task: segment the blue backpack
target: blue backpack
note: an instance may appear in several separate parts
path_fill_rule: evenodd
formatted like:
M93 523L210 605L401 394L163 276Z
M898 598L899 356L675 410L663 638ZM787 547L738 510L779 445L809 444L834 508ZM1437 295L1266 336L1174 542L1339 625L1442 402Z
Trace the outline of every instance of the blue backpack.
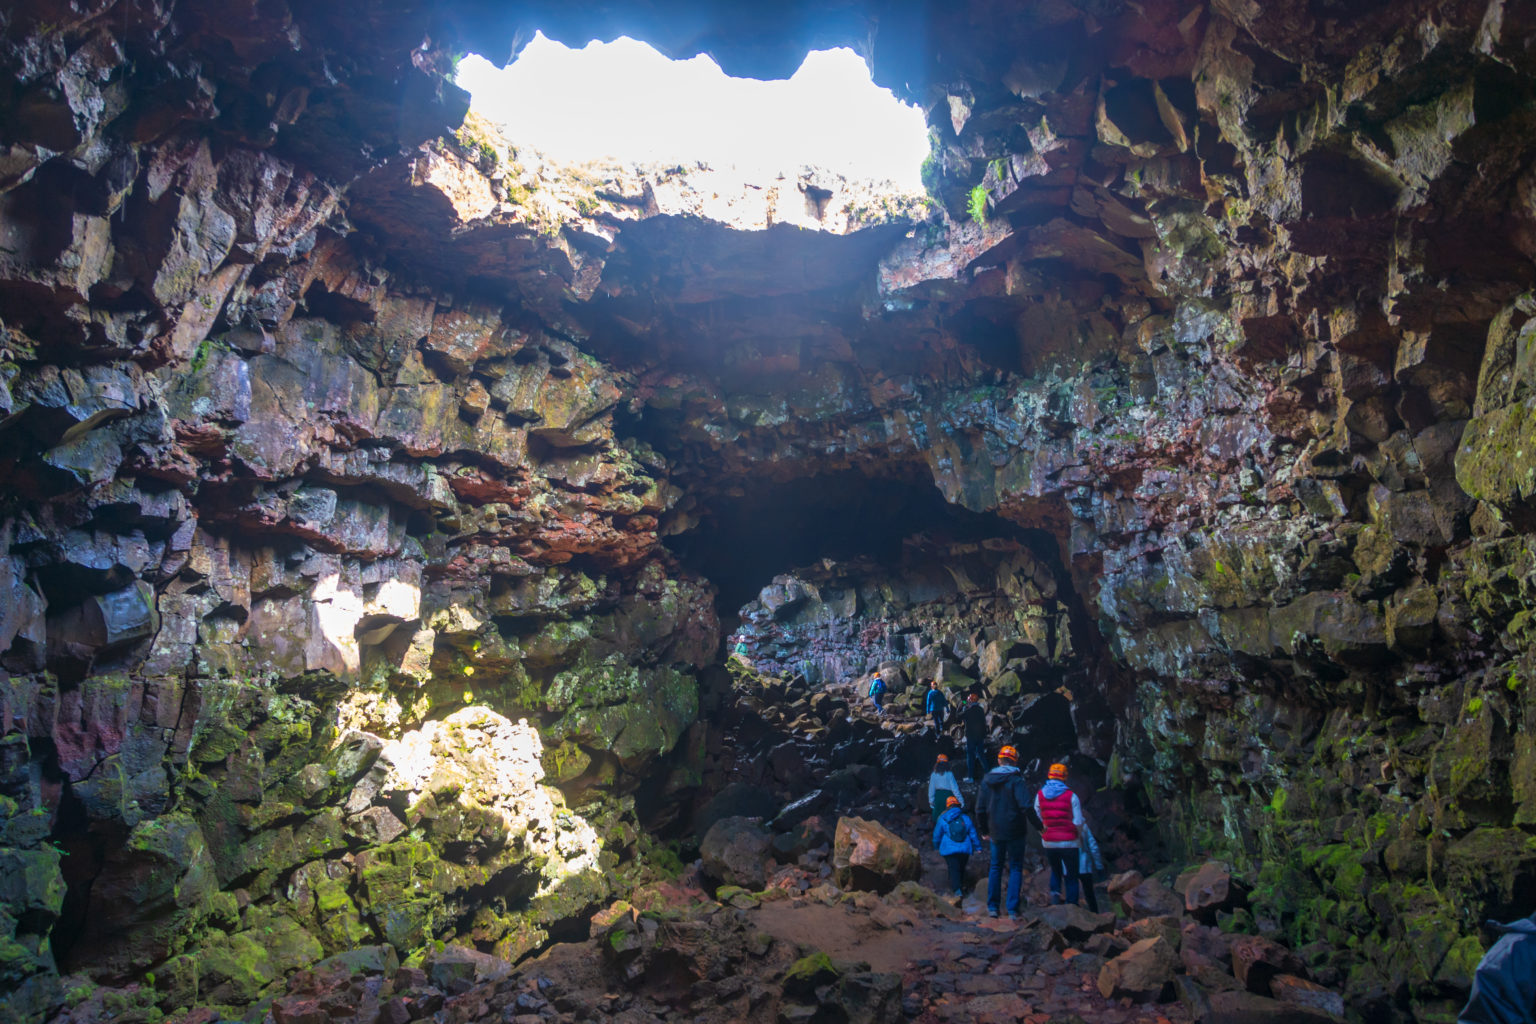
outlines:
M886 688L882 677L877 675L870 684L869 692L869 696L873 697L884 693Z
M964 843L968 841L970 830L964 812L957 809L958 813L954 814L950 819L947 826L949 838L956 843Z

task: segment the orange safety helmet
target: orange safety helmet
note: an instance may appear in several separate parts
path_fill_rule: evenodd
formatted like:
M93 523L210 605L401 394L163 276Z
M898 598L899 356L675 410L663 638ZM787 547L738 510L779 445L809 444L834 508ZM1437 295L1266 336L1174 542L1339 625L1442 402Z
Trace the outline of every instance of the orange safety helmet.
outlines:
M1048 770L1048 779L1064 780L1067 778L1068 770L1066 765L1062 763L1055 763L1050 766Z
M948 763L949 759L947 755L942 753L937 755L936 761L941 764Z
M953 795L948 797L946 803L946 809L950 807L957 807L961 806L961 802L959 798Z
M998 751L998 760L1018 761L1018 755L1016 748L1011 745L1005 745Z

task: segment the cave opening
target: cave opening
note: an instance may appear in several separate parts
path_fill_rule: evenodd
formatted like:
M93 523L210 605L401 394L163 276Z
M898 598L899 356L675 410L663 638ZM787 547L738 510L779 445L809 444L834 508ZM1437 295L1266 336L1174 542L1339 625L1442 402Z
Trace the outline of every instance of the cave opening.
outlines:
M932 483L925 466L899 463L877 477L854 470L828 471L784 481L757 478L744 480L708 499L698 527L668 539L669 546L687 568L711 580L718 590L717 607L725 630L732 629L741 610L778 574L822 563L866 559L893 565L900 561L904 541L923 535L935 543L972 542L1001 537L1019 538L1021 527L991 512L978 513L947 501Z
M893 682L899 702L915 710L921 706L920 684L937 679L958 701L975 692L1008 716L1014 738L1050 757L1083 751L1102 761L1113 744L1116 691L1104 674L1107 652L1062 554L1060 539L1044 524L1031 528L992 512L975 512L947 501L922 465L913 463L873 476L854 470L831 471L783 481L759 479L739 483L704 501L698 526L668 541L682 564L715 584L726 659L739 658L764 677L802 677L813 688L850 684L860 697L876 673Z
M874 84L867 61L846 47L810 51L789 79L761 80L728 76L706 52L685 60L671 60L646 43L625 36L573 49L538 33L505 68L476 54L459 61L455 80L472 94L471 111L499 127L508 139L564 164L609 162L729 167L750 183L795 175L806 166L860 180L882 181L907 191L921 191L920 167L929 153L928 129L922 111ZM807 204L824 203L830 192L809 189L804 196Z

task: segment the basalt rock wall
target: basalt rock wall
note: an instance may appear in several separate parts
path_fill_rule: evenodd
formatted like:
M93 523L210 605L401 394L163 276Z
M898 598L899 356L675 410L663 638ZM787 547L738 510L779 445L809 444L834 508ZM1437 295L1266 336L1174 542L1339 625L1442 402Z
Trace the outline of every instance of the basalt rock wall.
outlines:
M284 972L355 945L461 938L514 958L593 905L672 814L703 768L694 674L718 656L711 583L671 553L750 481L921 478L954 504L1051 536L1074 601L1097 621L1096 695L1118 722L1112 750L1085 749L1115 783L1143 786L1175 845L1232 857L1255 887L1255 921L1342 967L1353 1006L1371 1018L1433 1017L1465 991L1479 914L1526 912L1536 891L1536 725L1531 712L1532 476L1533 12L1519 3L977 3L776 19L690 7L640 13L352 6L24 3L5 13L0 96L0 469L7 482L0 533L0 813L0 976L13 1017L42 1020L66 999L61 973L135 985L136 1008L247 1004ZM878 76L925 106L932 132L927 199L885 196L820 173L736 193L687 168L559 170L463 118L467 99L445 79L457 51L499 49L533 26L578 35L632 29L680 52L709 46L730 70L759 71L806 43L857 42Z

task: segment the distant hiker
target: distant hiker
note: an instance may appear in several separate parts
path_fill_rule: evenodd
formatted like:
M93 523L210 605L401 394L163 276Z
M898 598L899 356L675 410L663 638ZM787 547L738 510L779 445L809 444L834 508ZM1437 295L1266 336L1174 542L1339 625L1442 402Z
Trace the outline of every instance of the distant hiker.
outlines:
M875 707L877 714L884 715L883 698L887 688L882 675L876 674L870 685L868 694Z
M986 715L977 695L972 693L967 698L962 717L965 733L967 774L972 782L977 781L986 771L985 747L988 734Z
M1095 838L1086 823L1080 826L1078 868L1079 878L1088 909L1094 913L1099 913L1094 885L1095 876L1105 871L1105 865Z
M1067 766L1057 762L1048 768L1048 781L1035 798L1034 810L1042 825L1042 843L1050 869L1050 884L1053 903L1077 903L1078 897L1079 833L1085 822L1078 796L1066 784Z
M1477 966L1468 1003L1457 1019L1457 1024L1532 1024L1536 1019L1536 913L1529 917L1505 924L1488 921L1488 928L1502 935L1488 950Z
M983 835L989 835L991 845L988 890L988 910L991 917L999 917L1003 864L1007 863L1009 878L1006 907L1011 917L1018 917L1028 819L1028 793L1022 774L1017 767L1018 753L1012 745L1005 745L998 752L998 765L985 776L979 789L977 801L977 818Z
M932 820L936 821L945 809L947 797L959 797L961 792L958 781L950 767L948 755L938 754L928 782L928 803L931 810Z
M948 870L948 880L957 907L964 898L965 871L970 855L981 851L981 840L969 816L964 813L959 796L950 796L946 802L946 807L935 823L933 833L933 843L945 860Z
M948 705L945 694L940 690L940 683L936 680L932 680L925 701L925 712L931 716L935 737L942 737L945 717Z

